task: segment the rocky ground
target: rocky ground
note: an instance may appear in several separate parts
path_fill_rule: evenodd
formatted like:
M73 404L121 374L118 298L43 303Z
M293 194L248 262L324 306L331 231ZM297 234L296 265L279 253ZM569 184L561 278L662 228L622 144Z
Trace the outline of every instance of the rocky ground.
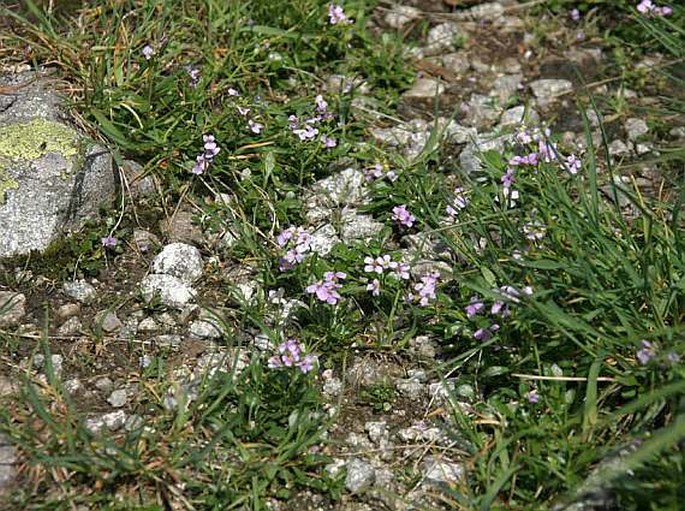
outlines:
M165 367L170 390L160 398L169 409L192 397L204 373L219 368L238 368L268 344L257 329L245 327L228 347L224 336L240 324L240 306L268 292L276 321L285 321L298 306L256 280L249 262L237 265L224 257L236 235L229 221L218 231L202 215L202 209L188 199L173 210L165 209L159 184L152 175L140 177L138 164L129 161L123 169L129 187L125 208L140 212L132 237L114 251L102 253L107 262L97 278L70 279L86 261L58 260L69 268L43 268L39 265L16 266L16 258L0 262L0 303L10 302L0 315L0 328L7 334L0 360L0 396L13 396L22 375L30 374L39 382L51 370L88 418L87 427L94 431L130 431L144 422L150 406L141 375L152 364ZM407 34L407 52L418 70L415 82L401 97L395 118L382 117L362 95L354 101L355 115L367 121L369 140L403 154L409 160L420 157L436 125L445 131L440 169L479 169L481 151L502 150L507 130L523 121L533 125L542 121L580 152L587 148L586 123L600 152L608 151L617 171L614 179L667 199L670 193L669 180L650 163L658 154L655 146L684 142L683 118L667 119L657 125L643 113L659 102L659 83L638 92L625 86L615 61L588 22L542 20L536 27L528 17L530 5L507 1L480 3L456 12L446 2L414 0L398 3L384 2L373 14L376 32L399 31ZM458 509L455 493L470 468L465 461L470 441L459 436L453 409L474 421L498 421L473 407L481 389L456 384L452 374L442 379L435 370L446 358L443 347L424 334L407 340L405 351L370 349L358 344L343 367L324 371L318 379L331 418L322 452L334 460L326 469L332 475L346 467L342 500L334 505L313 491L298 494L299 509ZM309 216L320 255L328 253L336 240L364 239L382 228L371 216L357 212L365 200L368 183L362 170L343 167L338 173L314 185ZM0 488L7 492L31 477L13 447L0 437ZM438 272L446 262L439 245L425 232L405 241L404 249ZM631 71L648 76L653 68L667 64L656 54L634 64ZM49 338L51 364L40 352L40 339ZM274 502L273 509L294 509L291 503ZM332 76L327 80L329 91L341 84ZM614 196L611 182L605 182L606 196ZM340 225L331 219L344 214ZM597 100L596 111L587 99Z

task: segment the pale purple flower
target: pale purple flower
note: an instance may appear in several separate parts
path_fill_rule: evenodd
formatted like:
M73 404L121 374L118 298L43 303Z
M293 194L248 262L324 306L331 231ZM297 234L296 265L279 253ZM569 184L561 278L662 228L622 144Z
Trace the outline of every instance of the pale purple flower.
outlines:
M538 403L540 399L540 395L536 389L532 389L534 390L529 391L526 395L527 400L532 404Z
M299 363L298 365L302 373L306 374L312 370L317 361L317 357L311 354L307 354Z
M424 307L430 304L429 302L436 299L436 288L439 276L438 272L432 272L420 278L421 282L416 284L413 289L419 293L419 304Z
M302 141L314 139L319 132L319 130L311 125L307 125L302 129L298 129L292 130Z
M526 239L533 241L540 241L545 237L546 233L546 229L545 225L538 221L534 221L525 223L522 228Z
M410 272L411 268L409 264L403 262L399 262L394 269L394 275L398 278L402 280L410 280Z
M637 351L636 356L641 365L645 365L656 355L656 351L653 345L648 341L643 338L640 342L641 346L641 349Z
M575 8L570 11L570 17L572 21L577 22L580 20L581 16L580 11L576 8Z
M397 222L401 225L411 229L416 219L407 209L406 205L401 205L393 208L392 213L393 211L392 219Z
M636 7L639 12L643 14L651 14L655 7L656 7L651 0L642 0Z
M234 88L231 87L227 89L227 93L229 96L233 96L235 97L240 96L240 93Z
M293 131L299 128L299 120L297 116L293 114L290 114L288 118L289 124L289 128Z
M491 315L500 315L503 317L509 316L510 314L509 308L507 306L503 301L497 300L492 304L491 309Z
M264 129L264 125L258 122L256 122L250 119L249 121L248 119L248 126L251 131L256 134L260 134L263 129Z
M383 175L384 169L382 163L376 163L373 167L369 168L364 171L366 179L369 181L376 179L380 179Z
M390 255L386 255L382 256L379 256L375 259L369 256L365 257L364 262L365 263L364 270L365 272L372 273L382 274L388 266L390 259Z
M521 144L525 145L529 144L533 142L533 138L529 130L526 127L522 126L516 130L514 137L515 141Z
M374 279L366 285L366 290L370 291L373 296L378 296L380 293L380 282L378 279Z
M321 135L320 139L322 143L325 148L329 149L333 148L337 146L337 140L334 138L329 137L325 135Z
M327 112L328 104L324 99L322 95L316 95L315 100L316 108L319 113L323 114Z
M193 88L197 87L200 77L200 69L193 66L187 66L186 69L190 78L190 87Z
M481 328L474 332L473 337L481 342L485 342L492 338L493 334L501 328L497 323L494 323L487 328Z
M245 116L251 111L251 109L247 107L245 107L238 105L236 107L240 115Z
M575 175L580 171L582 166L582 162L575 154L571 154L571 155L565 158L565 166L569 173Z
M192 174L201 175L208 169L210 161L206 158L204 154L201 154L196 157L196 162L191 170Z
M141 51L143 55L146 60L150 60L151 59L155 52L154 48L149 44L146 44L142 49Z
M459 212L467 207L469 202L468 198L464 195L464 188L459 187L454 190L454 196L451 204L446 207L446 212L449 216L454 217L458 216Z
M398 175L397 174L394 170L388 170L386 173L385 177L390 181L393 182L397 180L398 179Z
M474 316L484 309L485 306L483 302L479 300L477 296L473 296L469 304L465 307L465 311L468 318L470 318Z
M537 154L545 163L549 163L557 159L557 149L556 144L549 142L545 140L539 140L538 145L539 149Z
M523 165L527 165L534 166L538 164L540 155L536 152L532 152L525 156L515 156L510 159L508 163L514 166Z
M220 152L220 149L217 144L213 135L209 134L210 135L203 135L204 148L205 152L204 155L205 159L210 160Z
M304 348L296 339L289 339L277 346L279 354L271 357L267 363L268 367L272 369L287 367L295 367L299 368L301 372L306 374L312 370L317 361L317 356L310 354L306 354L303 358Z
M101 243L103 247L108 248L114 248L118 243L118 239L112 235L111 234L107 236L102 238L101 239Z
M513 185L515 178L515 169L512 167L507 167L505 174L502 176L501 180L502 184L505 189L509 189Z
M342 6L333 4L330 4L328 9L329 23L333 25L338 24L348 24L353 22L345 14Z
M324 275L324 279L312 284L305 289L306 292L310 294L315 294L318 299L329 304L334 305L342 298L336 290L343 286L337 281L346 278L346 274L343 272L326 272Z

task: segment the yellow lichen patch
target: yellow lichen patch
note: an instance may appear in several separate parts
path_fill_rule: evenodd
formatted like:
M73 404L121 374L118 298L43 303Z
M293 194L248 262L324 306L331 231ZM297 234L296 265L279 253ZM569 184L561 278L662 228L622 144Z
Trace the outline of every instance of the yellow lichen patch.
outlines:
M11 177L7 175L7 172L0 166L0 206L4 203L5 194L8 190L17 189L18 185L17 181Z
M79 136L76 131L62 124L44 119L36 119L29 122L0 126L0 155L13 160L32 160L40 157L50 152L57 152L66 158L78 154L78 144Z

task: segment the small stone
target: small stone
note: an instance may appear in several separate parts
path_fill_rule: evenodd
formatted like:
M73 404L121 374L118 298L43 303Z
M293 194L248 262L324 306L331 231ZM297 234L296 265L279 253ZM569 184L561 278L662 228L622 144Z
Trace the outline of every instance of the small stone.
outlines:
M193 222L193 215L192 211L180 210L170 219L164 219L160 224L160 231L167 236L170 241L175 242L179 242L185 244L203 244L204 238L201 228Z
M152 318L148 317L143 319L138 323L137 327L137 331L142 332L154 332L158 331L160 327L158 323Z
M385 15L384 20L389 27L396 29L400 29L409 23L421 17L421 13L417 8L409 6L399 5L394 5L392 9Z
M128 432L136 431L141 429L145 423L144 419L140 415L134 414L127 417L124 423L124 429Z
M110 395L107 399L108 403L115 408L119 408L124 407L126 403L128 398L128 393L126 389L119 389L112 391Z
M383 421L370 421L364 424L364 429L368 434L371 441L378 445L387 443L389 436L389 434L387 426L387 422Z
M669 133L670 136L676 139L685 139L685 126L678 126L680 127L675 127L670 130Z
M78 317L75 316L68 319L59 327L57 331L58 335L63 336L71 336L79 333L82 328L82 324Z
M475 141L469 143L462 151L459 156L460 165L462 170L468 175L482 170L482 166L480 154L488 151L503 152L508 136L497 135L490 133L480 135Z
M649 132L649 128L647 124L643 119L635 118L628 118L624 124L624 128L626 132L627 138L631 141L637 141L641 137L645 135Z
M409 379L400 379L395 382L395 386L397 390L400 394L408 399L413 400L419 400L423 398L425 390L425 386L421 383L415 380Z
M501 3L495 2L486 2L472 7L466 12L467 16L472 19L481 20L483 19L491 21L496 19L504 14L504 7Z
M412 380L423 383L427 380L427 374L425 370L421 369L411 369L407 370L407 376L408 376L410 380Z
M141 229L135 229L133 232L133 238L135 245L141 253L146 253L161 245L159 238L154 234L149 231Z
M338 378L332 377L324 381L323 388L323 392L325 396L330 397L336 397L341 394L343 389L343 385L342 381Z
M146 302L150 302L157 295L163 304L176 309L183 309L193 298L196 293L193 288L188 285L180 279L171 275L159 274L152 274L144 278L140 284L140 291L143 298Z
M345 480L345 486L348 491L353 494L359 494L370 488L374 483L376 478L375 471L372 465L358 458L351 458L346 464L347 472Z
M96 434L102 431L105 427L105 423L101 416L98 416L87 418L84 425L87 430L92 434Z
M490 90L489 95L490 96L498 98L501 104L506 103L510 98L518 93L522 89L523 74L506 74L495 79Z
M113 387L113 381L108 377L102 377L95 381L94 386L99 390L103 392L110 392Z
M424 56L437 55L446 51L453 51L456 45L464 35L458 24L447 22L435 26L430 29L426 38L426 45L423 49Z
M160 253L155 258L152 265L153 273L160 274L169 275L177 278L189 285L202 276L203 270L203 261L200 251L194 246L183 243L173 243L164 247Z
M0 434L0 496L2 496L14 478L15 474L15 464L17 461L16 450L8 437L1 433Z
M506 110L502 115L499 121L500 128L518 126L522 124L537 125L540 120L539 114L534 110L522 105L519 105Z
M626 156L630 154L630 150L628 146L622 141L618 139L613 141L608 145L609 155L616 157Z
M124 160L121 169L125 175L129 190L134 198L139 197L149 197L154 195L157 191L157 189L154 178L151 174L145 174L143 166L132 160Z
M461 52L450 53L442 55L440 57L443 67L457 75L462 75L466 74L470 66L468 55L465 51L459 51Z
M118 410L113 412L102 414L101 419L105 427L111 431L115 431L121 428L125 424L127 416L123 410Z
M78 280L76 281L68 281L63 284L62 291L68 296L82 303L89 303L96 299L97 293L93 286L84 280Z
M315 253L321 256L324 256L330 253L336 244L340 243L340 239L337 235L334 227L330 224L326 224L312 233L310 237L310 250Z
M573 84L569 80L559 79L541 79L530 83L531 90L538 100L548 101L559 96L569 93L573 90Z
M67 303L62 305L57 309L56 313L56 317L63 320L79 314L81 310L80 304L76 303Z
M464 477L464 470L463 466L449 461L446 461L437 456L429 456L424 459L424 477L427 484L434 485L449 485L458 483Z
M192 322L189 331L191 336L200 339L219 339L224 335L223 330L217 320L199 319Z
M442 382L431 383L428 388L428 392L431 398L441 401L447 400L454 392L454 382L450 381L440 381Z
M154 340L156 345L161 347L170 348L177 348L181 345L182 341L182 336L175 334L162 334L155 337Z
M95 319L95 323L96 327L100 326L102 332L110 334L115 332L121 329L122 323L118 317L115 312L109 311L104 311L97 315Z
M465 114L462 121L465 125L474 127L480 129L488 128L500 117L502 110L495 98L479 94L472 94L468 102L461 103L460 110Z
M65 381L64 384L64 389L72 396L78 393L83 389L83 385L81 381L77 378L73 378Z
M409 352L414 354L420 358L433 359L437 356L437 344L428 336L422 335L410 340L409 345Z
M24 294L11 292L2 291L0 294L0 327L16 326L26 314L25 309L26 298Z
M349 209L342 212L341 219L341 237L343 242L348 243L354 240L368 240L379 234L384 229L385 224L374 219L371 215L359 214Z
M346 464L345 460L338 458L333 458L332 462L324 467L324 471L331 477L335 477L339 474Z
M51 365L54 375L59 378L63 371L63 356L58 354L54 354L50 356ZM45 358L43 354L35 354L32 360L32 364L35 369L43 370L44 373L47 374L47 368L45 362Z
M0 397L12 395L19 392L19 387L18 383L14 381L7 377L0 375Z
M437 80L429 78L417 78L410 89L402 94L403 99L421 99L434 98L434 97L442 94L445 90L445 86Z

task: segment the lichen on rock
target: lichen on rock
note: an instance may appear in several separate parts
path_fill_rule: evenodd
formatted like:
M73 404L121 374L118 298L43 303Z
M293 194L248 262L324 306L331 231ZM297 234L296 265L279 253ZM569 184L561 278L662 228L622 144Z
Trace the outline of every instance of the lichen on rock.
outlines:
M77 155L79 151L79 141L80 137L76 131L65 125L45 119L36 119L28 122L0 126L0 156L14 160L33 160L51 152L57 152L66 158Z

